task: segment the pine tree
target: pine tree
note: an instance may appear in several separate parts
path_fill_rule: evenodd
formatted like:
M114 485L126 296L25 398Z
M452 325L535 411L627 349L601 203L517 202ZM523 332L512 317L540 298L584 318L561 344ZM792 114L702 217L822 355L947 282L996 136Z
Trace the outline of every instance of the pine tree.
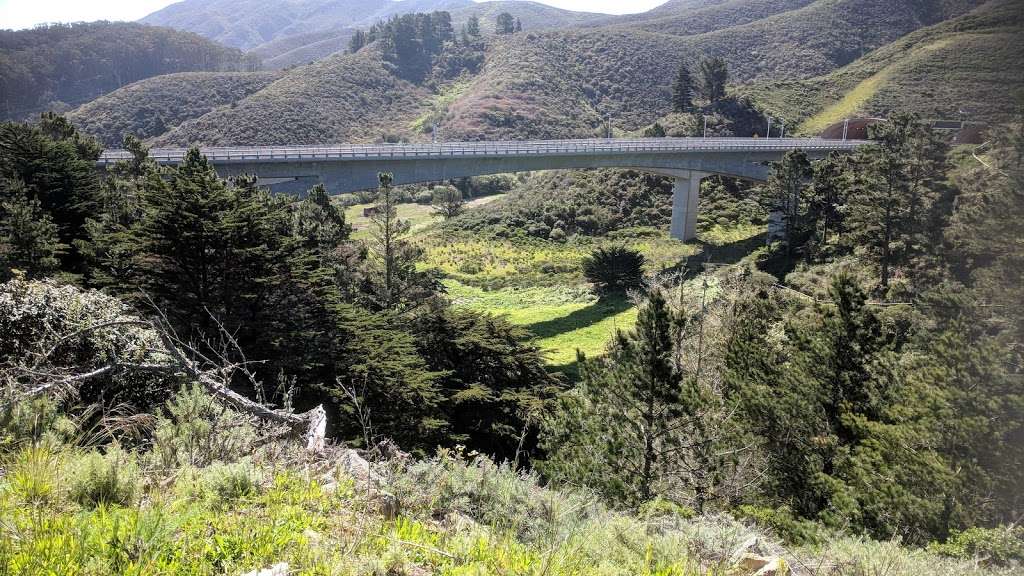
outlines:
M480 37L481 33L479 17L475 15L471 15L467 21L466 27L466 31L469 36L474 39Z
M812 173L811 165L805 153L798 150L786 152L781 161L773 164L765 190L768 202L774 209L782 212L785 224L787 254L792 256L796 248L804 243L808 234L807 225L805 219L809 180Z
M519 33L517 32L522 32L523 28L522 22L520 18L517 17L515 21L515 27L514 32Z
M853 190L849 196L847 245L863 246L880 271L880 286L883 291L889 287L894 269L908 265L913 257L928 250L926 236L928 224L933 221L932 209L946 170L946 148L916 116L896 115L887 122L873 126L871 136L874 143L861 149L854 160L856 178Z
M808 260L821 260L830 253L833 238L842 232L844 215L842 208L846 204L847 176L845 169L845 160L836 153L832 153L826 159L815 163L813 181L808 195L806 218L811 235L807 247Z
M672 87L672 95L673 111L681 113L690 112L693 108L693 93L694 89L692 77L688 67L684 61L679 67L676 78Z
M355 31L349 43L349 53L355 53L362 49L368 42L366 33L363 30L359 29Z
M29 197L24 185L19 181L0 179L0 280L4 281L10 278L13 270L20 270L29 278L47 276L59 270L59 257L67 248L60 243L56 225L37 199Z
M375 300L378 307L383 310L394 311L404 306L414 304L432 296L437 287L437 282L432 274L417 271L416 264L422 257L422 249L404 239L411 227L408 221L398 218L397 208L400 196L392 186L393 176L387 173L380 173L377 199L371 218L371 242L369 247L371 260L375 267Z
M102 149L95 140L82 135L63 117L45 112L37 125L10 123L0 123L0 178L10 181L8 185L18 187L27 204L18 199L19 214L26 210L43 215L57 228L58 244L64 247L51 253L60 258L60 269L76 275L84 272L83 259L74 246L86 236L85 225L88 214L94 209L100 185L99 175L95 163Z
M635 329L629 333L619 332L604 359L586 360L580 353L581 379L578 395L567 396L556 421L549 423L542 447L549 452L548 471L567 478L576 477L614 498L635 505L666 492L665 482L675 468L671 454L682 448L685 432L674 425L684 412L684 378L675 361L676 348L682 321L670 308L661 294L655 291L640 309Z
M515 32L515 20L512 14L505 12L501 12L496 18L496 30L497 34L511 34Z
M718 102L725 97L726 91L726 85L728 81L728 69L726 61L720 57L714 57L712 58L703 60L700 65L701 79L701 92L705 98L713 104Z

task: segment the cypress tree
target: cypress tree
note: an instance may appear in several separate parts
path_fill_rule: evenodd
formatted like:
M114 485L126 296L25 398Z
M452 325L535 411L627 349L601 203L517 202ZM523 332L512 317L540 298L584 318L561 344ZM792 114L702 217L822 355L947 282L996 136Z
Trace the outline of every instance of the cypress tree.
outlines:
M787 254L792 256L797 246L803 244L808 233L804 216L807 211L806 203L809 181L812 174L811 165L804 151L795 150L786 153L780 162L773 163L765 191L770 205L783 213L785 224L787 244Z
M686 64L682 63L679 67L677 74L672 87L672 95L673 111L681 113L690 112L693 108L693 93L694 89L692 76Z
M713 105L725 97L726 91L726 85L728 81L728 68L725 60L720 57L714 57L712 58L703 60L700 65L701 79L701 92Z

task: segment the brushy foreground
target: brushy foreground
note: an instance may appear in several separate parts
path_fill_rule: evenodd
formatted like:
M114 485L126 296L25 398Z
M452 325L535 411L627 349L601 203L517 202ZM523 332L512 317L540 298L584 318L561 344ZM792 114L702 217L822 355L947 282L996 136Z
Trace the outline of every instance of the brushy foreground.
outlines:
M89 415L72 419L55 412L49 402L27 403L8 413L0 443L0 574L240 574L286 562L289 574L388 575L544 574L549 575L747 575L735 562L744 551L782 557L793 574L893 575L1009 574L903 547L896 542L877 542L836 535L814 549L784 549L771 534L723 515L692 518L683 510L655 505L636 515L610 510L588 493L575 489L543 487L536 476L473 454L443 450L430 459L416 460L397 452L377 457L371 479L344 463L347 451L336 448L313 458L288 441L265 442L247 419L216 406L201 390L185 388L155 416ZM144 428L150 440L133 442L108 442L111 435L126 439Z

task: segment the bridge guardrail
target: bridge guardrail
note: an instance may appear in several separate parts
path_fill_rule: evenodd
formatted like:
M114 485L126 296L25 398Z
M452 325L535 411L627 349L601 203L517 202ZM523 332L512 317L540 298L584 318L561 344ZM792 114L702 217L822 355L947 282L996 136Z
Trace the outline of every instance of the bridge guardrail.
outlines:
M658 153L765 151L774 152L796 149L813 150L851 150L867 142L850 140L826 140L814 138L760 139L750 138L655 138L646 139L518 141L502 142L467 142L424 144L315 145L251 147L212 147L202 149L203 154L212 162L372 159L545 155L591 153L603 153L607 154L641 152ZM163 148L150 150L150 157L160 163L178 163L184 159L186 149ZM131 158L130 152L121 150L109 150L104 152L98 163L104 165Z

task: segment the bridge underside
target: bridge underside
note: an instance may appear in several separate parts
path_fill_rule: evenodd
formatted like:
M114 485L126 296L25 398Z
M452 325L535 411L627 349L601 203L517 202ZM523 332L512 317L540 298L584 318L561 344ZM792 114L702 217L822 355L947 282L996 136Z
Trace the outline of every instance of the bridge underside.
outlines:
M758 181L767 180L769 162L778 161L784 152L777 150L702 150L691 152L663 152L573 153L533 155L485 155L417 158L380 156L363 158L349 157L342 159L309 159L214 160L213 164L222 177L256 174L261 184L276 192L302 194L317 184L324 184L330 194L376 189L378 182L378 172L392 172L395 185L435 182L456 178L506 173L564 169L619 168L645 171L674 178L671 237L686 241L696 237L700 184L704 177L714 174ZM828 153L823 150L807 150L808 157L819 158Z
M706 176L716 174L752 180L766 180L768 172L767 162L779 159L777 153L727 153L694 156L664 155L660 156L647 154L595 156L591 155L543 157L485 157L438 159L350 160L335 162L303 162L217 163L216 169L224 177L253 174L260 178L260 182L276 192L301 194L320 182L333 194L376 189L380 170L393 173L395 185L435 182L464 177L519 172L561 169L622 168L649 172L674 178L671 237L686 241L696 237L700 181Z
M386 171L392 173L396 185L432 182L471 176L559 169L626 168L673 176L681 172L695 171L761 181L767 178L767 162L780 159L779 153L706 153L701 155L667 155L635 154L521 157L494 157L397 159L348 159L344 161L270 162L242 162L216 163L217 171L224 177L245 174L255 174L274 191L301 193L318 183L323 183L332 194L374 189L377 185L377 172Z

